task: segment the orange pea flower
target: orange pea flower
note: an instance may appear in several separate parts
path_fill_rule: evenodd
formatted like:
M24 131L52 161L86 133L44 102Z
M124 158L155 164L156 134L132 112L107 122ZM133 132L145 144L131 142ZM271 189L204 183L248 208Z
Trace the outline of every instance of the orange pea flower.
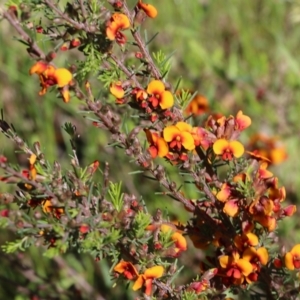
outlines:
M116 272L124 275L124 277L130 280L132 280L139 276L139 275L136 269L131 262L121 261L114 267L114 271Z
M245 259L240 257L239 253L235 251L233 251L232 256L224 255L223 255L219 257L219 261L221 268L225 269L225 275L231 280L233 284L238 285L242 284L244 281L245 277L249 275L253 270L253 266L252 265L249 261Z
M186 115L187 114L201 115L209 111L209 106L207 98L202 95L196 95L190 102L187 107L185 111Z
M164 268L161 266L155 266L145 270L144 274L138 276L138 278L135 282L132 289L135 291L145 286L145 294L148 296L150 296L152 291L152 285L153 279L159 278L162 277L162 276L164 272Z
M122 99L124 97L125 93L125 92L122 86L122 82L120 81L116 81L118 82L114 82L110 84L110 93L115 97L118 99Z
M248 247L243 253L243 259L247 260L251 263L253 267L253 271L247 276L245 278L248 283L252 283L257 281L261 267L261 265L266 265L268 261L269 257L267 249L263 247L256 249L253 247Z
M51 213L58 219L60 218L63 213L64 215L64 209L61 207L53 206L50 199L48 199L42 202L42 208L45 213Z
M272 177L273 177L273 173L268 170L267 169L268 165L267 162L263 161L259 166L259 168L257 172L257 175L259 179L268 179Z
M164 139L165 138L160 137L158 134L147 129L143 130L145 131L147 139L150 144L150 146L148 149L148 150L150 153L152 158L156 158L157 156L161 157L165 157L168 154L169 150L168 145Z
M187 242L185 238L180 232L176 231L172 233L171 238L175 245L175 250L176 254L178 254L183 251L186 251L187 249ZM161 231L165 233L165 232L174 231L172 227L171 226L166 224L162 224L160 230L161 228Z
M234 241L235 246L240 250L242 251L243 250L247 247L252 246L257 246L259 241L257 236L253 233L249 232L248 233L240 235L240 234L235 236Z
M248 247L243 253L243 259L246 259L251 262L259 261L262 265L266 265L269 259L269 255L267 249L263 247L256 249L253 247Z
M106 35L109 40L116 40L117 42L118 43L122 45L126 43L126 38L124 34L120 31L130 28L130 22L127 16L121 13L114 13L109 20L106 25Z
M236 141L228 141L225 139L218 139L213 145L213 150L216 155L221 155L222 159L227 161L233 159L233 156L237 158L241 157L243 155L244 151L244 147L240 142Z
M31 67L29 71L29 75L36 74L39 76L40 82L42 89L39 93L39 95L44 95L47 91L50 86L57 85L61 94L63 98L64 102L69 102L70 98L68 89L68 85L72 83L72 73L68 70L64 68L57 68L57 69L53 66L43 61L39 61Z
M182 145L186 150L193 150L195 147L194 141L193 137L191 133L192 127L188 124L184 122L179 122L175 125L172 125L165 128L164 127L163 136L166 142L169 143L169 147L180 151L182 149Z
M239 211L239 207L238 205L239 199L232 199L228 201L227 201L224 206L223 209L224 212L231 217L236 217Z
M297 209L295 205L291 205L287 206L285 209L284 207L283 214L286 216L291 216L295 213Z
M169 91L165 90L165 86L163 82L159 80L152 80L149 84L147 88L147 92L149 95L148 101L151 103L153 108L155 108L159 105L161 109L165 110L172 107L174 103L174 99L172 93Z
M137 6L138 4L138 8L143 10L146 14L147 16L151 18L155 18L156 17L158 13L156 8L153 5L144 3L143 4L142 0L139 0Z
M226 202L229 198L230 197L232 192L231 190L231 186L227 183L223 183L220 191L217 193L216 197L219 201L224 202Z
M291 250L291 251L286 253L285 258L285 265L289 270L300 269L300 244L296 244Z
M244 130L251 125L251 118L245 115L244 115L242 111L239 111L236 116L235 121L235 128L239 130L239 131L243 131Z
M250 149L255 149L249 154L251 154L255 153L256 157L261 157L267 159L270 163L274 164L278 164L282 162L287 159L287 153L284 147L279 144L278 143L278 138L274 137L268 137L262 134L255 134L251 139L249 146Z

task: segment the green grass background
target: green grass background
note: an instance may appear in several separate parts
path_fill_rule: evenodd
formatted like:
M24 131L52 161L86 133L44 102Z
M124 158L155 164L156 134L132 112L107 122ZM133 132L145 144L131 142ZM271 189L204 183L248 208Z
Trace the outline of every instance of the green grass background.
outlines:
M300 127L299 123L300 107L300 25L297 21L300 16L300 2L279 0L226 1L222 0L154 0L150 2L158 8L159 14L155 20L147 20L143 26L149 38L158 31L158 35L150 47L151 51L163 50L166 55L174 52L172 59L172 69L167 78L174 86L179 78L183 78L181 87L190 88L206 95L214 111L235 115L240 109L252 118L252 126L243 133L242 140L246 142L252 134L258 132L273 136L277 136L287 149L288 159L272 169L287 190L287 201L297 205L300 201ZM5 20L0 22L0 95L5 118L30 145L37 141L41 142L42 150L51 163L57 160L68 169L70 149L68 138L60 127L66 122L71 122L76 125L80 138L80 158L83 166L97 159L101 162L109 161L113 180L123 180L124 189L139 196L153 209L164 203L164 207L169 213L184 221L186 216L176 215L173 202L163 197L153 194L153 189L159 191L159 187L139 175L128 176L128 173L138 169L135 165L131 164L123 153L105 146L109 139L106 133L90 126L79 111L80 101L74 97L68 105L56 98L54 89L43 97L38 96L39 86L37 77L29 77L28 70L34 61L28 57L25 47L14 39L15 33ZM101 289L109 299L119 299L112 296L106 263L95 265L89 256L84 256L78 259L75 254L69 254L64 257L67 264L86 277L89 283L94 286L102 280ZM0 286L0 299L29 299L20 292L11 288L14 282L26 283L24 274L16 269L12 272L6 271L16 263L10 261L16 258L0 253L0 260L5 267L0 269L0 280L10 284ZM59 278L66 278L53 268L56 262L45 259L35 261L35 257L42 254L35 249L18 256L20 260L33 265L36 270L43 273L42 277L48 278L60 288L70 288L75 282L71 280L64 285ZM292 219L282 222L279 230L281 238L288 247L300 241L299 224L299 212ZM13 144L0 134L0 151L12 161L26 166L26 157L16 154ZM70 53L59 55L58 64L73 63L78 57L73 49ZM38 36L39 46L47 52L51 50L49 43ZM9 234L2 230L1 244ZM259 90L264 90L264 96L259 100L257 94ZM1 183L2 192L8 188ZM128 1L132 6L136 1ZM107 91L100 91L105 95Z

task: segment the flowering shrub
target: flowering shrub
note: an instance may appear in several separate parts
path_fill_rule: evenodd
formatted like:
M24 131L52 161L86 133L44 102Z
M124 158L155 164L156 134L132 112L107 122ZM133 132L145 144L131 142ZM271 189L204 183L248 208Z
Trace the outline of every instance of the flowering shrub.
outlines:
M131 9L125 1L111 0L104 4L96 1L69 1L64 9L50 0L29 2L25 6L34 13L43 13L41 24L28 27L25 19L19 16L20 6L9 5L2 15L17 31L30 56L34 58L29 74L37 74L39 79L32 77L42 88L38 95L43 96L47 91L55 97L56 87L66 106L69 101L80 101L81 109L88 121L87 125L109 133L112 146L120 149L151 179L159 183L167 201L176 201L189 217L187 223L174 222L162 213L163 205L152 214L147 210L147 201L123 190L121 183L110 179L117 170L109 170L109 163L101 164L97 158L92 158L89 165L83 166L78 158L75 145L76 127L69 123L65 124L64 129L70 137L73 150L69 168L64 167L58 162L51 163L43 153L43 146L37 142L31 147L18 135L17 130L2 117L0 124L1 132L28 156L27 169L12 166L5 156L1 157L0 166L4 173L1 181L15 185L13 193L2 194L1 224L16 233L19 238L2 246L6 253L24 250L33 245L43 248L47 256L53 258L71 251L81 254L88 253L97 262L106 259L110 266L110 273L116 284L126 283L137 299L228 299L245 295L270 299L288 299L299 288L289 271L300 268L300 245L296 245L289 251L274 250L277 229L281 220L293 216L297 206L285 204L286 192L276 176L268 168L270 163L281 162L276 153L265 155L251 140L249 149L239 140L240 136L252 123L246 112L239 111L235 116L211 115L207 99L184 89L177 91L165 77L170 71L169 65L155 62L148 50L148 41L143 40L140 33L144 21L153 22L159 12L153 5L139 0ZM99 77L107 92L107 97L99 98L94 91L97 83L88 78L88 60L91 52L96 53L101 73ZM201 256L197 274L183 282L175 280L183 269L187 268L185 255ZM84 54L86 60L61 67L56 67L55 58L71 48ZM49 47L46 54L31 35L35 30L60 47ZM133 130L124 130L125 112L135 116ZM180 184L174 182L169 174L170 169L182 176ZM184 186L197 190L198 198L192 199L185 191ZM272 151L276 150L272 140L264 140ZM201 122L196 122L196 115L206 116ZM95 174L101 170L101 179L96 179ZM51 20L58 18L57 26L53 26ZM91 292L86 298L94 297ZM112 105L108 98L114 98Z

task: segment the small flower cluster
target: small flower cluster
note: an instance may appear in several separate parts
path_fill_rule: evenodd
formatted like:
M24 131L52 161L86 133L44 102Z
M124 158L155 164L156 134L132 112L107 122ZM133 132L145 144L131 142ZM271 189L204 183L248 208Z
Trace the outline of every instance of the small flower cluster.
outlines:
M281 163L285 160L287 159L287 155L286 150L283 146L278 144L278 139L274 137L268 137L262 134L256 134L252 136L248 145L248 149L251 151L250 154L257 157L260 157L272 164L276 165Z
M57 68L47 62L43 61L39 61L30 68L29 73L30 75L35 74L39 75L40 83L42 90L38 94L42 96L46 93L48 88L55 85L57 86L62 97L65 102L69 102L70 98L69 89L69 85L72 84L72 73L68 70L64 68Z
M111 94L116 97L116 102L122 104L130 102L131 105L136 108L144 114L145 114L145 118L150 120L151 122L155 122L160 117L166 118L171 115L169 110L174 104L174 98L171 92L166 89L165 85L162 81L158 80L152 80L148 85L146 89L135 88L131 91L130 95L126 96L127 92L123 89L121 80L111 84L110 89Z
M124 261L119 262L114 268L114 271L118 273L123 275L126 279L135 281L132 287L133 290L136 291L140 289L144 286L145 288L145 294L150 297L152 290L152 283L153 279L159 278L163 276L164 271L164 267L160 266L154 266L146 269L143 274L139 274L136 269L132 264L132 263Z

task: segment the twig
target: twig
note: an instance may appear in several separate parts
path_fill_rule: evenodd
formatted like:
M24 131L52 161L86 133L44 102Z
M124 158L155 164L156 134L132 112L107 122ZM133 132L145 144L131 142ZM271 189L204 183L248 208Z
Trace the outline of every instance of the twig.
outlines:
M79 1L80 5L80 9L81 7L82 14L85 20L86 20L87 17L87 15L88 17L87 12L84 5L84 1L82 0Z
M153 77L156 79L161 79L162 77L159 70L154 63L152 58L140 35L140 34L136 29L132 29L134 30L131 30L132 35L144 57L145 60L147 61L150 68L152 72ZM132 25L133 23L133 18L129 9L125 0L123 3L123 8L124 12L130 20L131 22Z
M131 80L130 79L134 82L135 86L141 88L141 86L139 82L137 80L135 74L128 69L115 55L111 54L110 53L110 57L124 73L127 77L127 79Z
M62 12L62 11L57 8L55 4L48 0L45 0L44 3L55 12L56 12L56 14L64 20L71 24L72 26L79 30L82 29L84 29L89 32L88 28L82 23L80 23L72 19L66 14Z
M9 11L4 11L3 13L3 17L15 28L24 41L26 41L29 45L31 50L33 50L34 54L38 55L41 59L45 59L46 56L43 52L37 45L31 37L26 33L17 19L11 15Z

